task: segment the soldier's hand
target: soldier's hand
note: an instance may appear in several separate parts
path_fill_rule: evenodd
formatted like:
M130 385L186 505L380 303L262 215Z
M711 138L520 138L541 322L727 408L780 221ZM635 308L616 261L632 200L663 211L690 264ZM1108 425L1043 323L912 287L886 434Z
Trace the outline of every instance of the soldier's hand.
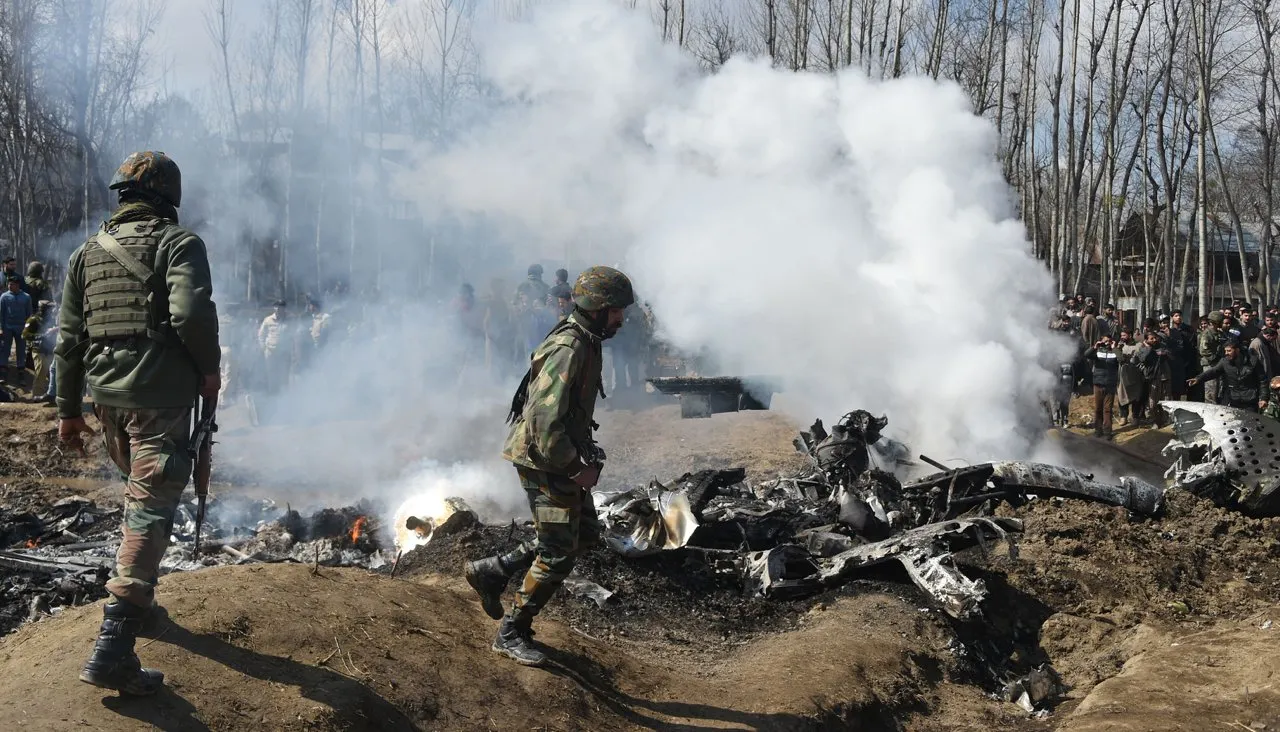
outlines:
M600 467L596 465L587 465L571 478L575 483L581 487L591 489L598 483L600 472Z
M59 423L59 440L71 449L75 450L82 456L87 456L83 440L84 434L92 435L96 434L86 423L83 417L62 418Z
M202 379L202 383L199 392L202 397L206 399L216 399L221 389L221 381L219 373L205 374Z
M1258 406L1260 410L1265 408L1267 406L1268 402L1265 400L1261 400L1258 402Z

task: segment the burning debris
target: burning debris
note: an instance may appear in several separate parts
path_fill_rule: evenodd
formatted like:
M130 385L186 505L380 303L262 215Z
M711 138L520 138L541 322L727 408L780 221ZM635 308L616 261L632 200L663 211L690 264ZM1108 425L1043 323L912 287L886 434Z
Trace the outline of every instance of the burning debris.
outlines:
M196 504L183 502L176 514L169 547L161 564L161 574L218 565L252 562L294 562L330 566L359 566L375 569L387 563L383 548L388 546L376 519L381 510L370 504L317 511L307 519L287 506L283 510L270 500L256 501L234 497L209 500L205 533L196 559ZM6 632L29 619L58 612L60 608L104 597L103 583L114 564L119 542L120 508L100 508L91 499L75 496L61 500L42 513L6 513L0 508L0 548L0 567L7 569L0 584L0 632Z
M1255 517L1280 516L1280 422L1249 411L1199 402L1162 402L1161 406L1172 417L1174 437L1164 449L1164 454L1178 454L1178 460L1171 469L1174 476L1174 486L1210 500L1220 506L1234 509Z

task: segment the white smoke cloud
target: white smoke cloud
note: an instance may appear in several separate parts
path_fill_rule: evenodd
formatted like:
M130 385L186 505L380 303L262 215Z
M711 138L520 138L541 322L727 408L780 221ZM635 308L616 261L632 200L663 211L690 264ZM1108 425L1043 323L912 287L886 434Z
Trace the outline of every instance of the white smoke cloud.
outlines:
M995 158L996 132L972 112L961 89L922 78L872 82L854 70L835 75L801 74L771 68L764 60L734 59L713 76L701 72L693 59L661 41L647 18L609 3L565 1L542 5L523 22L500 25L481 34L483 71L501 99L490 117L454 148L422 150L416 172L400 181L429 213L477 216L503 225L507 235L546 249L561 241L587 241L596 263L622 263L661 321L666 338L684 349L707 349L725 373L781 377L790 409L802 420L861 408L889 414L892 430L923 452L972 460L1028 456L1039 433L1039 397L1053 382L1047 366L1065 359L1064 348L1044 329L1053 284L1031 255Z

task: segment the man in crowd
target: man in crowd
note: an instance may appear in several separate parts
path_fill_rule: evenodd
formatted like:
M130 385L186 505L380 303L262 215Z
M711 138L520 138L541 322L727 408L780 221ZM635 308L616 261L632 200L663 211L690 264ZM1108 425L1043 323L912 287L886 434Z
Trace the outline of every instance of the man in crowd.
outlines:
M485 612L501 622L492 649L522 664L536 666L546 663L546 656L532 641L531 622L573 570L576 558L599 540L600 527L590 490L598 481L604 456L593 440L595 399L602 391L602 343L615 335L623 325L625 309L635 301L631 281L622 273L610 267L593 267L581 273L574 287L574 312L554 328L533 353L529 369L515 395L509 420L512 425L502 456L514 464L532 511L536 538L505 555L488 557L465 565L465 577L478 594ZM520 571L526 572L510 611L504 615L500 596L510 577Z
M1094 424L1094 436L1110 440L1113 436L1113 417L1118 381L1119 355L1110 336L1103 336L1085 352L1084 356L1093 366Z
M17 270L17 261L15 257L11 256L7 256L3 261L0 271L0 282L6 283L11 278L18 278L20 289L26 290L26 284L25 280Z
M1140 344L1134 340L1130 329L1121 327L1119 340L1113 345L1119 354L1118 381L1116 400L1122 427L1127 427L1144 418L1145 410L1146 383L1142 372L1137 363L1137 354Z
M572 311L572 288L568 283L568 272L564 269L558 269L555 274L557 282L550 288L548 304L552 306L555 310L558 320L564 320Z
M122 538L113 575L105 584L110 597L93 652L79 678L86 683L132 695L155 694L163 684L162 672L142 668L134 650L137 633L155 608L155 589L179 500L193 469L188 447L193 405L198 394L214 400L220 387L218 323L205 245L197 235L177 225L182 186L177 165L161 152L142 152L129 155L108 185L119 193L119 205L101 229L71 255L63 291L55 356L60 440L83 453L83 434L92 433L83 420L82 399L87 384L108 453L126 481Z
M1175 310L1170 314L1169 329L1169 345L1173 358L1173 379L1171 383L1171 395L1173 399L1187 399L1189 390L1185 381L1189 375L1200 369L1198 363L1197 334L1191 326L1184 322L1183 311Z
M1119 324L1115 312L1115 306L1112 304L1107 304L1103 309L1103 314L1098 317L1100 332L1112 336L1113 340L1117 337Z
M312 351L320 351L328 341L331 322L331 315L324 311L322 301L315 297L308 295L306 308L311 320L310 332L311 346Z
M1251 306L1244 305L1239 313L1239 324L1238 328L1240 333L1238 340L1243 344L1251 343L1260 333L1260 327L1255 320L1255 314Z
M1103 333L1102 329L1096 314L1096 308L1092 305L1087 305L1084 310L1084 314L1080 322L1080 331L1081 339L1085 347L1088 348L1097 343Z
M1220 403L1227 406L1256 412L1265 407L1270 395L1268 379L1261 368L1235 340L1228 340L1224 346L1224 357L1215 364L1197 376L1189 380L1189 384L1219 380Z
M1270 328L1262 328L1258 336L1250 342L1248 355L1259 365L1268 379L1280 375L1280 350L1277 350L1277 330Z
M264 357L265 389L268 394L275 394L287 387L293 371L297 340L296 326L289 317L286 300L280 299L273 302L273 312L264 318L258 330L258 341Z
M12 274L7 281L7 291L0 295L0 352L4 357L4 365L10 381L14 383L20 382L26 359L25 342L21 336L27 321L33 314L33 306L30 298L21 288L22 282L18 276ZM17 358L12 367L8 366L11 346Z
M1143 376L1144 384L1143 404L1146 417L1158 426L1163 426L1165 411L1158 406L1160 402L1167 399L1170 391L1169 382L1171 378L1170 354L1158 332L1150 331L1145 334L1143 343L1137 350L1135 356L1136 363Z

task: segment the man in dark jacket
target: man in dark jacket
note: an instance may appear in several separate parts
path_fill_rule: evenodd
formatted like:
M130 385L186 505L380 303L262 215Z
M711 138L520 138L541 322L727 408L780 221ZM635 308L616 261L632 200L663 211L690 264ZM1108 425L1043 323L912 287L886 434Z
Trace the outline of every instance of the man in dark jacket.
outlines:
M1277 330L1270 328L1262 328L1259 336L1251 341L1249 345L1249 355L1260 365L1268 379L1280 375L1280 350L1277 350Z
M1171 354L1158 331L1152 331L1145 334L1144 343L1138 347L1135 356L1135 363L1143 375L1144 385L1143 399L1146 419L1154 422L1158 428L1163 426L1164 411L1157 405L1168 397L1172 371L1170 361Z
M1113 416L1119 379L1119 353L1114 347L1114 343L1109 335L1104 335L1090 348L1085 351L1084 358L1093 364L1092 372L1094 399L1094 436L1109 439L1113 437Z
M1239 341L1243 344L1251 343L1253 339L1260 335L1260 328L1256 321L1255 314L1251 307L1245 306L1240 310L1238 329L1240 333Z
M1189 379L1188 384L1193 386L1200 382L1221 379L1220 390L1222 397L1220 403L1227 406L1256 412L1266 406L1270 394L1267 375L1257 362L1235 341L1228 341L1224 347L1225 357L1195 378Z

